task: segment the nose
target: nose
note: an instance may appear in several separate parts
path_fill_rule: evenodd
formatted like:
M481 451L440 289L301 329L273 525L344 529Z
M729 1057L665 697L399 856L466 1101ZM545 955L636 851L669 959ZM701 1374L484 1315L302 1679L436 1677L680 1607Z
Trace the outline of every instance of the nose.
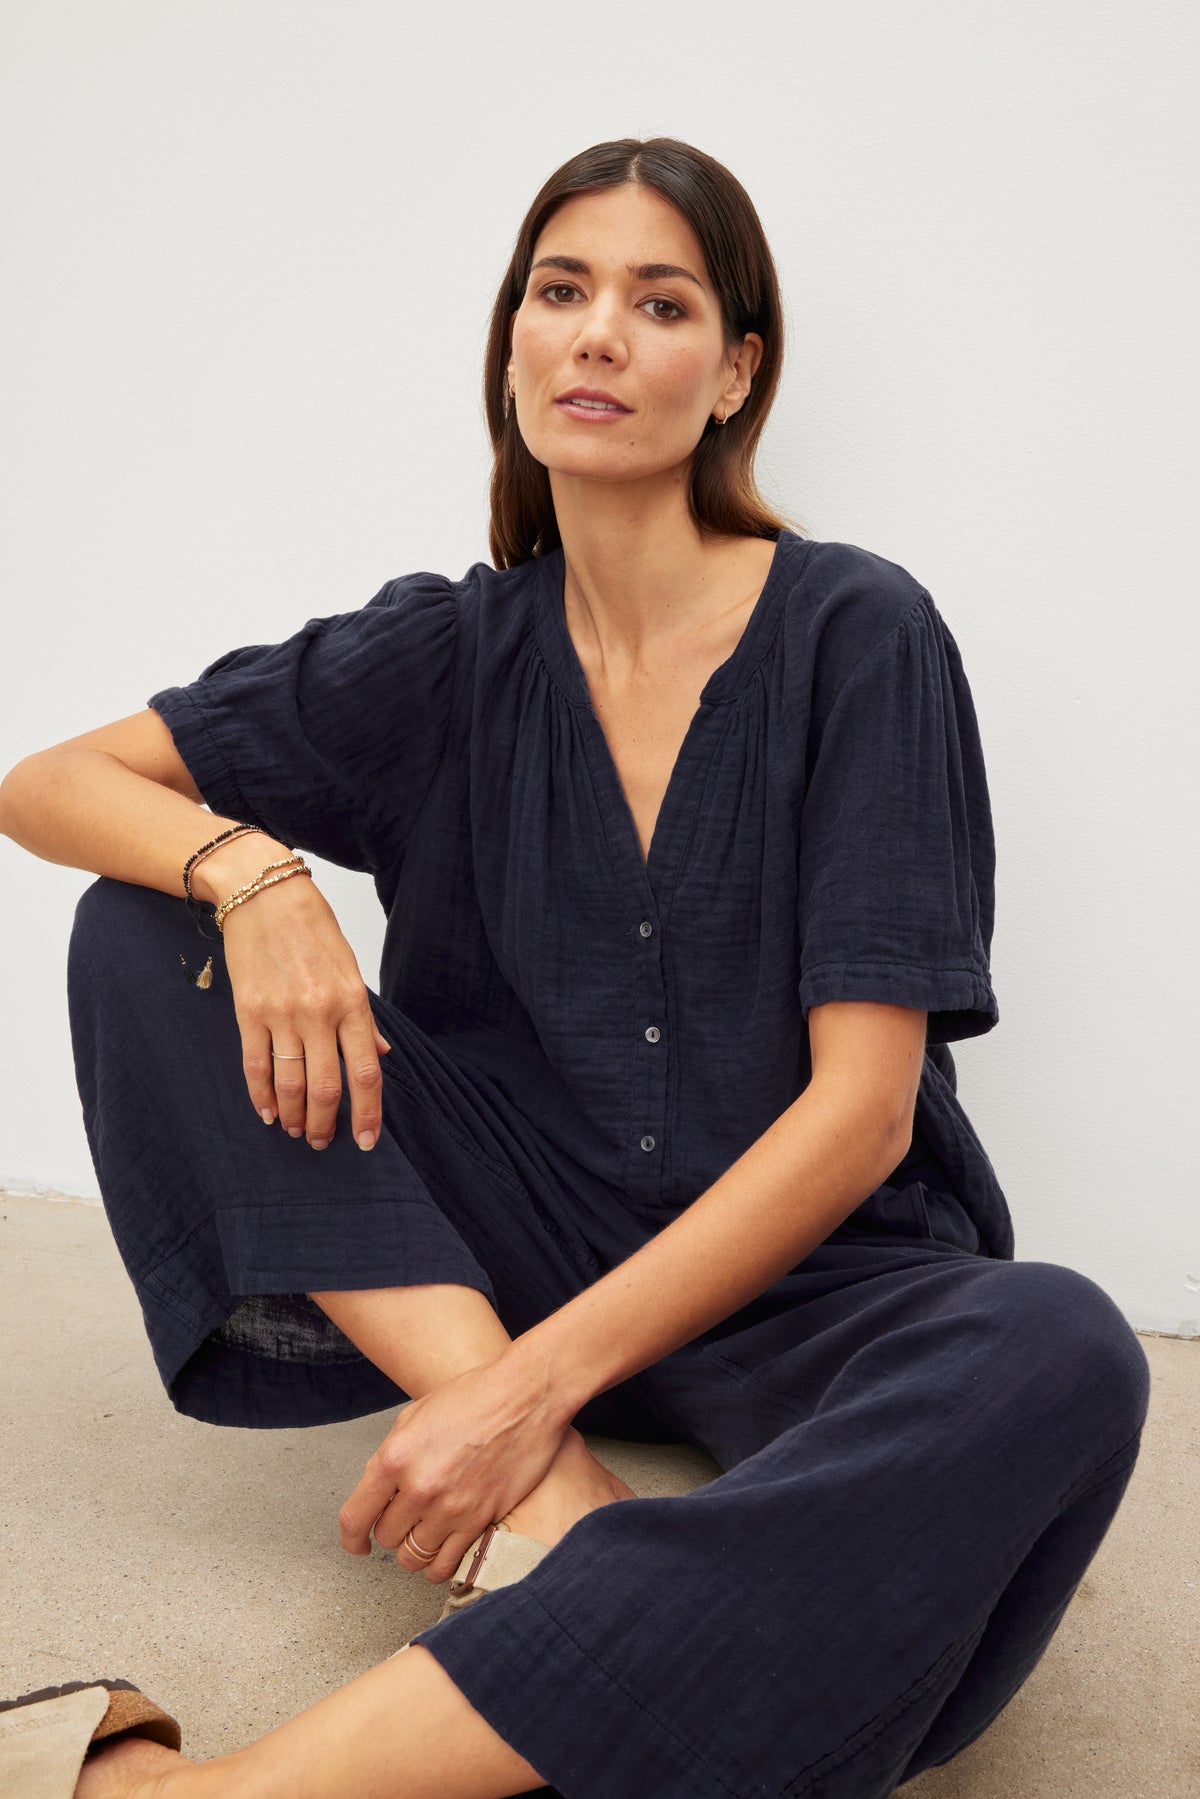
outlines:
M597 362L612 363L613 367L622 367L628 353L617 310L612 300L596 299L588 307L580 320L574 351L577 362Z

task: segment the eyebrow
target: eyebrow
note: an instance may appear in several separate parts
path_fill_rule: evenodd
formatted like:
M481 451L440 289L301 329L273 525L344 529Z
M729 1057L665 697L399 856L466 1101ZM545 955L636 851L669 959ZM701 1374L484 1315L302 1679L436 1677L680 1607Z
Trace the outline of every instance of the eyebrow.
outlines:
M651 281L676 277L682 277L690 280L703 290L703 283L690 271L685 268L664 263L647 263L639 265L626 264L628 271L637 281ZM587 275L592 272L588 264L579 258L562 255L550 255L533 264L530 273L545 267L557 268L566 272Z

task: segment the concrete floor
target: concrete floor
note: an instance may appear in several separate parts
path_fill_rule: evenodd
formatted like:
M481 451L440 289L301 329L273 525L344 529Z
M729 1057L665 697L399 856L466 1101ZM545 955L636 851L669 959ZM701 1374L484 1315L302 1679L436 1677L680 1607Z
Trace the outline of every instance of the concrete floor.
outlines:
M306 1431L244 1432L216 1429L176 1415L158 1384L134 1296L98 1206L0 1194L0 1314L8 1403L0 1423L0 1552L3 1587L0 1696L99 1674L133 1679L181 1719L186 1750L202 1758L241 1745L383 1658L439 1614L446 1590L401 1570L380 1551L362 1561L343 1554L336 1539L335 1513L390 1421L390 1414ZM905 1785L910 1799L1200 1799L1200 1342L1144 1336L1154 1388L1141 1456L1121 1508L1044 1658L1003 1715L955 1762ZM684 1492L718 1471L700 1451L589 1438L598 1455L641 1494Z

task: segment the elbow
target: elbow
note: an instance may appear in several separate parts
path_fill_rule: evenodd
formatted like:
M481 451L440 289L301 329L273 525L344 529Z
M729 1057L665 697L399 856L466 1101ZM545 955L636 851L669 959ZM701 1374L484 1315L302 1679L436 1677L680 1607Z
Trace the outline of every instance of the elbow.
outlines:
M0 834L11 837L14 835L15 811L18 803L18 793L21 783L22 774L31 758L26 758L12 767L0 781Z
M31 847L25 833L45 811L47 799L48 759L55 753L51 750L31 753L12 766L0 781L0 832L25 848Z
M911 1113L904 1125L898 1129L891 1144L888 1156L889 1164L887 1172L891 1173L907 1156L912 1146L913 1138L913 1124Z
M907 1156L912 1146L915 1127L914 1121L917 1092L913 1090L905 1094L904 1101L896 1120L893 1131L891 1148L894 1152L893 1168Z
M913 1118L913 1107L909 1106L904 1114L882 1133L877 1155L872 1165L871 1174L873 1181L870 1191L885 1183L908 1154L912 1145L914 1131Z

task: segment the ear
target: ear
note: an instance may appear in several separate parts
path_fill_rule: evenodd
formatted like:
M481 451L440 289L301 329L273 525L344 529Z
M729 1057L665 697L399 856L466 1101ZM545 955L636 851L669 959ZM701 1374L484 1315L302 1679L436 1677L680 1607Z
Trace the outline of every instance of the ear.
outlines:
M742 346L735 361L747 379L747 393L749 390L749 384L761 360L764 349L763 339L757 333L746 333Z
M750 391L750 381L754 380L754 372L763 358L763 339L754 331L747 331L734 355L734 382L736 386L734 398L745 399Z
M761 359L764 346L761 336L755 333L747 333L733 356L734 374L723 395L727 410L727 416L740 409L750 392L753 375Z

